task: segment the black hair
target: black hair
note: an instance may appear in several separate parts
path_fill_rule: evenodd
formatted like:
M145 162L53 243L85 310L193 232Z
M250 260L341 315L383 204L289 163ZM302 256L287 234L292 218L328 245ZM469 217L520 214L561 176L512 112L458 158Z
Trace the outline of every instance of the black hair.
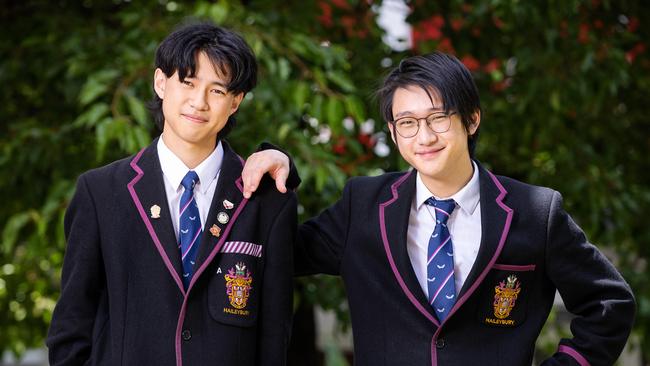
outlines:
M257 63L253 52L243 38L236 33L210 23L202 22L182 25L164 39L158 47L155 56L155 68L160 68L167 77L171 77L176 71L181 82L187 77L195 77L196 69L196 61L199 53L204 52L212 63L214 68L229 79L226 87L228 91L234 94L246 93L253 89L257 82ZM163 129L165 119L162 109L162 99L154 92L154 96L148 105L158 129ZM222 139L231 131L236 122L234 112L228 119L227 123L219 133L217 138Z
M469 70L454 56L438 52L425 55L408 57L402 60L399 65L390 71L384 80L383 85L378 89L376 94L379 100L381 114L386 121L392 124L393 120L392 109L395 89L413 86L423 88L431 98L431 92L436 93L442 102L445 113L455 112L459 114L462 123L467 132L474 122L474 113L481 111L478 90ZM475 133L468 136L468 144L469 154L473 157L479 132L478 128Z

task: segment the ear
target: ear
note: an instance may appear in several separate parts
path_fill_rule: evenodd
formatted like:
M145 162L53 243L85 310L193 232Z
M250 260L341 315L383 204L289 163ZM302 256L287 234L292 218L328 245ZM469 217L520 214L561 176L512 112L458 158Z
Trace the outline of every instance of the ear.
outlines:
M480 124L481 120L481 112L478 110L472 114L472 118L473 122L472 123L469 127L469 131L468 132L470 136L474 134L477 130Z
M239 106L243 99L245 95L243 92L233 96L231 107L231 111L230 113L231 115L235 113L238 109Z
M154 78L154 90L160 99L164 99L164 93L167 79L168 79L166 75L164 73L160 68L155 69Z

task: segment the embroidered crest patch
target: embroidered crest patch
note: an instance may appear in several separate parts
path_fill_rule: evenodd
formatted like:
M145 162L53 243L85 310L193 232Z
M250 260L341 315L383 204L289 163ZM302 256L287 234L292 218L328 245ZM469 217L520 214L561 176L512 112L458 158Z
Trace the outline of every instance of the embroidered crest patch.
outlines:
M521 290L520 288L520 284L515 275L509 275L505 281L500 282L499 286L495 286L494 309L494 315L499 319L504 319L508 317L516 303L517 297Z
M515 319L509 319L511 313L515 306L518 296L522 289L520 286L521 284L516 275L511 274L503 281L499 282L499 285L494 287L494 296L492 305L494 318L488 316L483 320L488 324L504 326L514 326L519 324Z
M226 281L226 291L231 305L236 309L242 309L246 307L248 299L250 295L250 291L252 288L251 284L253 280L250 271L246 270L246 266L243 262L235 263L235 267L228 270L228 272L224 277ZM240 314L244 316L248 314Z

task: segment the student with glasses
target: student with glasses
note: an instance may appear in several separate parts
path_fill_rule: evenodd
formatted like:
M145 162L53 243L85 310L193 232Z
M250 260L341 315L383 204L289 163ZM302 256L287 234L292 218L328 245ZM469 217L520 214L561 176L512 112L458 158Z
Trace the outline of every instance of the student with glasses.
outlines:
M322 273L342 276L345 283L353 328L355 365L427 365L531 365L536 341L547 319L557 290L573 317L570 337L559 340L557 351L543 365L613 365L625 345L634 319L635 303L629 286L605 256L587 240L583 232L562 207L562 196L552 189L529 185L488 171L473 156L481 121L480 99L470 72L453 56L437 53L406 58L389 73L378 93L382 113L401 156L413 167L409 171L388 173L375 177L354 177L346 184L341 199L318 215L299 226L294 252L297 275ZM258 177L266 171L289 172L288 157L273 150L253 154L244 170L247 193L255 188Z

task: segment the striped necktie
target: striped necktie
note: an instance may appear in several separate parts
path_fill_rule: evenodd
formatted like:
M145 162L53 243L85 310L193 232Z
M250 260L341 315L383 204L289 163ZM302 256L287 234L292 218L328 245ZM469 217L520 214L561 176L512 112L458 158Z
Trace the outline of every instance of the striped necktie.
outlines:
M198 207L194 198L193 192L195 185L200 181L197 173L193 171L189 171L185 176L181 183L184 188L184 191L181 197L179 208L179 247L181 255L183 271L183 282L186 289L189 287L193 273L193 265L194 265L202 231Z
M434 208L436 220L436 225L428 245L427 277L428 299L431 306L435 309L435 313L441 322L446 318L454 304L456 295L455 290L454 271L453 248L450 233L447 226L447 222L455 207L455 201L451 199L445 200L437 200L433 198L429 198L426 203Z

